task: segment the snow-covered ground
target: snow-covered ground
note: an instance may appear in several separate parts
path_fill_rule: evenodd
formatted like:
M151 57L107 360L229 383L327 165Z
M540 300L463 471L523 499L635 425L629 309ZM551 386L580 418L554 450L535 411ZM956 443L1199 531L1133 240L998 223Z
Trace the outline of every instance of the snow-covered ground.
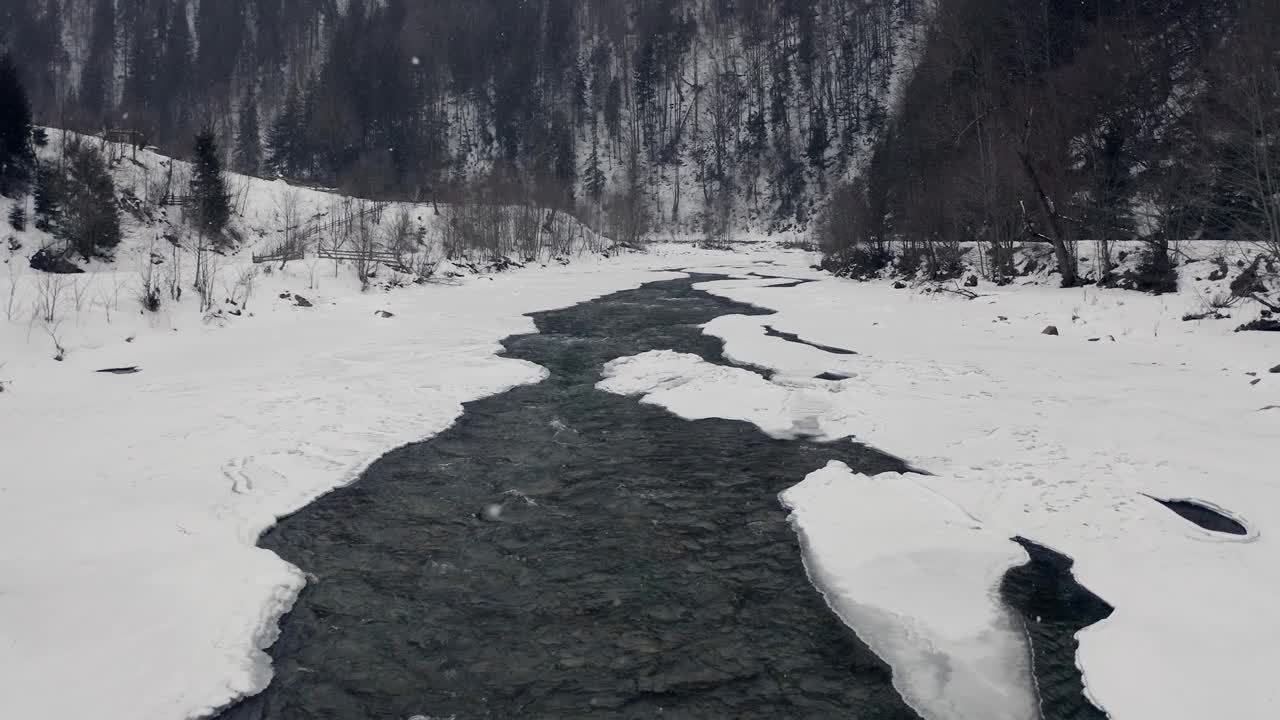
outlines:
M1008 538L1017 533L1072 556L1079 581L1117 608L1112 618L1082 633L1081 661L1091 697L1116 718L1275 717L1280 703L1268 670L1280 666L1280 623L1269 610L1280 586L1280 556L1271 532L1280 516L1276 445L1280 425L1280 337L1264 333L1231 334L1236 321L1179 322L1203 303L1195 293L1157 298L1121 291L980 286L976 301L829 278L808 269L812 256L759 245L735 255L672 247L610 259L580 257L572 263L361 294L349 270L304 262L256 279L249 303L200 314L189 297L142 314L131 291L139 264L96 265L63 289L54 324L37 317L46 277L17 268L10 286L0 274L0 311L12 286L17 310L0 321L0 610L0 717L171 720L197 716L266 685L273 629L305 580L299 571L253 543L277 519L349 480L386 450L440 432L458 416L463 402L541 377L540 368L493 356L502 337L534 329L526 312L563 306L666 276L675 267L722 268L742 279L707 284L713 292L778 310L774 316L718 318L707 326L734 359L778 370L772 379L669 352L619 360L603 386L662 404L687 417L739 417L779 436L856 437L935 474L861 477L834 463L785 493L811 575L840 617L895 667L895 684L929 718L1025 718L1033 709L1021 632L994 595L1001 574L1026 558ZM1250 526L1244 539L1202 532L1144 496L1195 498L1226 509ZM765 334L765 327L860 354L839 355ZM820 279L792 289L744 274L748 271ZM234 280L251 263L238 257L223 269ZM95 370L131 366L137 374L99 374ZM824 371L850 376L842 381L815 380ZM1039 334L1051 322L1063 331L1057 338Z
M773 316L722 316L705 329L724 340L731 360L777 371L772 379L668 351L615 360L600 387L655 403L688 418L716 416L746 420L777 436L855 437L932 474L859 477L837 463L817 472L781 496L804 543L810 573L837 613L895 668L895 685L928 719L1034 717L1022 637L997 599L1002 572L1027 558L1009 538L1020 535L1073 557L1077 580L1116 608L1112 617L1081 632L1079 660L1090 698L1117 720L1223 717L1258 719L1280 717L1280 690L1271 676L1280 663L1280 618L1273 612L1280 588L1280 391L1280 335L1232 332L1240 320L1181 322L1182 313L1199 309L1204 302L1185 276L1186 293L1161 298L1116 290L981 286L977 300L830 278L792 288L772 288L766 279L705 283L704 289L778 311ZM1224 510L1250 528L1244 538L1205 532L1150 499L1193 499ZM857 355L835 354L766 334L765 325L813 343L856 351ZM772 269L775 274L822 277L799 267ZM846 375L846 380L815 380L822 372ZM1051 323L1061 335L1040 334Z
M266 685L270 660L261 652L304 581L300 571L254 545L259 533L319 495L354 479L370 461L400 445L441 432L462 412L461 403L542 378L540 367L495 356L500 338L535 329L524 313L569 305L667 276L653 269L722 261L725 255L675 248L608 260L583 256L567 267L551 266L362 294L346 268L336 281L327 265L313 291L311 272L303 263L258 279L258 289L242 315L205 319L190 299L159 314L142 314L130 295L109 318L104 307L67 299L57 314L65 359L59 363L43 322L30 321L26 309L39 295L37 281L19 283L15 320L0 321L0 536L0 718L67 718L86 714L110 720L172 720L198 716ZM104 269L77 279L110 287L129 271ZM100 374L97 369L138 366L137 374ZM304 294L313 307L300 307L287 292Z

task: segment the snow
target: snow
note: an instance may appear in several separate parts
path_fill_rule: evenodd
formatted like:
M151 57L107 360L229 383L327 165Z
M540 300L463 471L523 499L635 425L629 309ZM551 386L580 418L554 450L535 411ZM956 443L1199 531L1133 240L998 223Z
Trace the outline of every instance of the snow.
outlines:
M775 371L771 381L745 369L714 366L691 356L657 352L614 361L601 388L638 396L688 418L715 416L745 420L776 436L851 437L898 456L932 474L867 478L829 467L782 495L804 540L809 570L837 613L895 668L895 684L918 711L930 718L1026 716L1026 701L1000 667L1026 672L1015 660L1022 642L992 598L1002 571L1026 556L1007 538L1020 535L1075 558L1076 579L1116 608L1112 617L1081 632L1079 659L1090 699L1117 719L1280 716L1280 694L1269 675L1280 663L1280 621L1271 609L1280 587L1280 548L1271 529L1280 521L1280 476L1275 471L1279 413L1280 377L1266 372L1280 360L1280 338L1268 333L1231 333L1237 322L1180 322L1181 315L1199 301L1193 293L1159 298L1120 290L982 286L977 300L891 288L886 284L826 279L792 288L773 288L765 281L711 282L702 288L776 311L775 316L719 317L704 330L725 340L728 359ZM1243 539L1201 530L1148 498L1189 498L1227 510L1251 529ZM814 343L855 350L858 356L835 355L764 334L764 324ZM770 269L771 274L820 277L800 266ZM823 370L853 376L840 382L814 379ZM1058 338L1039 334L1050 323L1061 329ZM962 673L945 684L940 666Z
M0 578L0 716L169 720L199 716L266 686L276 623L305 583L301 572L253 543L276 520L354 478L381 453L448 428L467 401L543 377L539 367L495 356L501 338L534 329L524 313L567 305L672 275L654 270L690 266L739 278L703 284L709 291L778 311L774 316L723 316L705 326L740 367L717 366L690 355L660 351L614 361L600 387L667 408L685 417L727 417L749 422L778 437L865 442L933 474L862 476L834 463L781 495L802 543L806 568L836 614L892 665L902 695L930 719L1033 717L1023 636L994 592L1002 573L1026 557L1008 538L1018 534L1073 557L1078 580L1117 608L1110 618L1081 632L1080 662L1091 699L1118 720L1280 717L1280 698L1269 672L1280 665L1280 620L1272 613L1280 572L1274 528L1280 515L1280 482L1275 469L1280 410L1280 341L1273 333L1231 333L1238 321L1180 322L1223 288L1185 275L1182 295L1157 298L1123 291L981 286L976 300L834 279L808 269L813 257L760 244L739 255L672 247L605 260L591 256L489 276L441 261L435 283L361 293L349 269L310 260L256 276L249 301L235 283L252 266L247 254L278 244L285 196L296 192L304 219L330 210L338 195L242 178L234 183L246 249L222 262L218 312L200 313L191 294L153 314L137 309L137 273L150 259L149 239L181 222L128 220L119 260L65 280L54 322L42 322L31 310L50 289L48 277L27 271L24 259L45 238L31 231L0 273L0 322ZM1148 498L1189 499L1226 511L1251 529L1243 538L1204 532ZM155 193L165 160L141 152L142 165L118 168L117 183L144 198ZM857 351L843 356L765 334L765 325L814 343ZM433 237L434 215L428 206L405 206ZM796 288L748 272L819 280ZM130 366L135 375L98 374L99 369ZM1057 338L1039 334L1050 323L1062 330ZM850 379L816 380L826 371Z
M894 668L912 668L897 676L899 688L907 702L935 717L1024 720L1039 717L1023 627L1002 604L994 590L1006 570L1026 562L1025 553L1005 537L985 527L948 500L915 482L915 475L855 475L843 463L833 463L780 495L806 551L806 567L836 612L849 627L862 629L872 650ZM845 545L864 548L858 553L824 552Z
M109 719L168 720L200 716L266 686L272 673L264 649L305 581L301 572L253 543L276 520L352 479L385 451L441 432L462 412L461 403L544 377L541 367L495 356L502 337L535 330L526 312L560 307L669 276L656 269L710 262L723 256L679 248L606 260L583 256L572 263L361 294L348 267L335 279L331 263L314 270L299 262L257 279L257 290L241 315L199 313L191 293L156 314L141 313L133 294L137 276L129 264L95 265L90 273L66 279L85 300L77 306L70 285L51 325L27 312L48 276L27 271L21 257L11 259L17 311L11 321L0 314L0 458L0 545L0 718L70 717L88 712ZM223 271L234 278L251 263L233 257ZM90 289L125 287L116 303ZM136 375L100 374L97 369L138 366ZM48 324L67 353L57 363ZM314 307L298 307L295 295L304 294Z

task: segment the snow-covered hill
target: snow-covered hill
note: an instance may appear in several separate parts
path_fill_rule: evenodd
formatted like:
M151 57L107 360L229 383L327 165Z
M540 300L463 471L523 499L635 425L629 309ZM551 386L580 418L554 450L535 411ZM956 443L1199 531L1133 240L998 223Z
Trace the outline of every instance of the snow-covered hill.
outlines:
M182 205L166 203L166 199L185 195L190 171L188 162L91 138L82 138L108 157L118 200L123 240L107 257L85 261L70 255L83 271L79 274L53 275L31 269L29 259L45 246L62 247L58 240L29 221L22 232L5 225L1 232L0 319L13 341L49 357L101 346L110 337L132 337L162 328L167 331L248 321L286 293L296 293L306 300L321 301L359 291L362 285L383 289L425 282L450 282L462 275L522 265L564 264L590 253L608 252L611 243L567 215L524 206L483 207L371 202L326 191L231 173L226 174L233 210L225 246L204 253ZM50 143L40 151L42 163L57 163L65 133L50 129ZM324 247L354 253L366 246L371 261L323 259ZM203 303L196 288L197 263L208 263L210 297ZM0 197L0 217L7 218L14 204L23 204L32 219L32 197L16 200ZM159 308L144 311L141 297L148 286L159 290ZM300 259L255 262L256 257L279 255L284 248L294 248ZM369 243L362 247L361 224Z

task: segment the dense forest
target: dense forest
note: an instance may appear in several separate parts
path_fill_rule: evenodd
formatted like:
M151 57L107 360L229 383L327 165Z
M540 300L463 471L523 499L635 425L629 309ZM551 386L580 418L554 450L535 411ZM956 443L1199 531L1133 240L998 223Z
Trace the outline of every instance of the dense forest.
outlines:
M500 200L523 198L613 221L617 234L631 235L658 228L725 233L730 226L769 229L806 226L830 188L851 174L888 118L890 88L901 42L923 9L911 0L145 0L9 0L0 11L0 39L20 64L37 122L97 133L105 128L138 131L161 150L185 154L193 134L208 125L236 170L333 186L359 194L433 200L475 195Z
M1132 284L1142 289L1171 289L1170 242L1198 239L1239 240L1280 259L1280 1L1255 0L940 0L929 24L924 50L891 123L887 124L863 173L837 190L819 231L832 268L856 275L878 272L890 263L924 264L933 276L955 276L961 243L979 243L990 256L995 280L1011 277L1014 246L1032 240L1053 246L1064 285L1079 283L1071 257L1080 240L1096 242L1102 262L1110 264L1109 244L1120 239L1144 243L1144 265ZM1115 281L1105 266L1098 281Z
M228 166L242 172L329 186L365 196L419 200L517 202L568 210L623 241L657 231L693 232L717 240L743 230L814 229L833 267L856 274L884 267L897 247L928 263L931 275L950 272L948 248L976 242L1006 271L1016 244L1034 240L1054 247L1065 284L1077 282L1069 258L1077 241L1141 240L1150 247L1149 275L1138 283L1157 288L1169 281L1168 243L1184 238L1240 238L1280 252L1280 5L1266 0L351 0L10 0L0 12L0 40L14 59L38 123L87 131L130 130L167 152L189 157L196 132L211 130Z

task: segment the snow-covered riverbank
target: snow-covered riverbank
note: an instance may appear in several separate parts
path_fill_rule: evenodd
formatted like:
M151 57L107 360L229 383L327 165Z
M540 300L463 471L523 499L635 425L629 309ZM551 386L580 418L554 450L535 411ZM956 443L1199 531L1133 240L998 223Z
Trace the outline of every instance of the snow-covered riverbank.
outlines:
M1025 656L997 596L998 578L1026 555L1006 538L1021 535L1073 557L1078 580L1117 608L1109 619L1081 633L1080 662L1090 698L1117 720L1227 716L1262 720L1280 714L1280 697L1269 670L1280 665L1280 621L1270 609L1280 588L1280 457L1280 375L1268 372L1280 362L1280 337L1272 333L1232 333L1235 322L1179 322L1187 296L1153 297L1122 291L985 286L978 300L825 278L793 288L764 288L765 282L715 282L702 286L732 299L778 310L775 316L718 318L706 330L726 341L726 354L738 362L776 371L770 381L755 373L714 366L691 356L657 352L615 361L602 388L642 396L683 416L745 419L778 436L852 437L899 456L934 475L855 477L838 464L816 473L782 496L807 544L810 571L842 618L895 667L895 682L910 702L929 718L1026 717ZM1196 498L1243 519L1251 532L1243 537L1206 532L1148 498ZM804 341L856 351L858 355L835 354L777 337L777 332L797 334ZM1058 337L1040 333L1050 323L1061 329ZM848 376L846 380L814 379L824 373Z
M535 329L524 313L568 305L667 276L653 269L724 261L725 255L681 248L606 260L583 257L573 264L466 278L457 285L428 285L361 294L350 281L308 290L305 269L264 278L248 314L224 324L202 322L197 312L105 319L100 313L78 320L68 306L65 361L55 363L50 340L22 323L0 323L0 379L8 383L0 398L0 546L0 718L62 718L85 714L112 720L170 720L197 716L266 685L270 660L260 651L304 581L298 570L253 545L260 532L318 495L355 478L366 465L391 448L441 432L462 412L461 403L541 378L541 368L494 356L502 337ZM277 296L287 290L304 293L313 308ZM136 375L100 374L96 369L138 366Z
M984 287L977 301L830 278L809 270L810 255L772 250L728 254L659 247L655 252L363 294L347 281L310 285L306 267L262 278L249 314L207 323L196 313L116 316L109 322L66 305L65 360L55 363L50 339L25 322L0 323L0 454L0 543L0 717L59 718L90 712L101 719L171 720L199 715L266 684L270 667L261 649L304 581L297 570L252 543L276 519L354 477L380 453L447 428L468 400L542 377L538 367L493 356L501 337L533 329L524 312L568 305L669 275L654 270L693 267L819 279L793 288L757 278L709 283L711 291L779 311L775 316L717 318L706 331L725 340L728 357L777 371L772 380L669 353L645 354L613 365L612 389L642 395L687 417L717 416L748 420L777 435L851 436L906 459L934 476L854 477L835 464L782 494L807 545L809 567L835 611L892 664L903 695L930 718L1017 716L1027 707L1027 687L995 588L1002 570L1025 557L1007 538L1017 533L1074 557L1078 580L1117 608L1113 617L1083 632L1080 658L1090 695L1115 718L1273 717L1280 701L1266 672L1280 662L1280 623L1268 610L1280 584L1280 548L1271 531L1280 520L1275 448L1280 431L1280 338L1271 333L1231 334L1233 323L1179 322L1187 297L1157 298L1117 290ZM1206 500L1240 517L1251 530L1245 538L1208 534L1144 496ZM787 332L808 343L857 351L849 356L790 341ZM139 366L136 375L99 374L101 368ZM305 294L312 307L300 307L286 291Z

